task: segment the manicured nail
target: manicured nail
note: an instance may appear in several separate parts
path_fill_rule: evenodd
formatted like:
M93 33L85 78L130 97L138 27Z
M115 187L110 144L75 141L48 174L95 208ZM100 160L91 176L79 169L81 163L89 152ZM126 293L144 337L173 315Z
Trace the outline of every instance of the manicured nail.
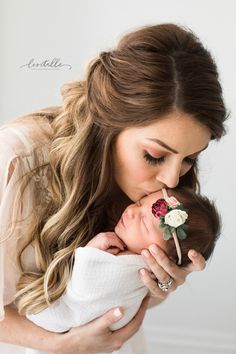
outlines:
M197 255L197 252L194 250L189 251L191 252L191 256L194 257L198 256Z
M143 256L147 258L151 256L150 255L148 251L147 250L143 250L141 253Z
M118 308L114 310L114 315L115 317L119 317L123 314L122 313L119 308Z
M143 269L140 270L141 275L145 275L145 270Z
M152 253L157 255L158 253L158 249L156 245L151 245L149 248Z

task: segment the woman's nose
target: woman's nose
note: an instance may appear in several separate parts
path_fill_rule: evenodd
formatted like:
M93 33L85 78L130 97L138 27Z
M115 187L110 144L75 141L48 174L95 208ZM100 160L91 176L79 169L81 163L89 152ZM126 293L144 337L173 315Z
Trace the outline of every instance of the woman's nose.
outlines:
M174 188L178 185L179 181L180 173L180 169L176 168L172 168L172 170L168 169L164 170L161 171L157 174L156 179L167 187L170 188Z

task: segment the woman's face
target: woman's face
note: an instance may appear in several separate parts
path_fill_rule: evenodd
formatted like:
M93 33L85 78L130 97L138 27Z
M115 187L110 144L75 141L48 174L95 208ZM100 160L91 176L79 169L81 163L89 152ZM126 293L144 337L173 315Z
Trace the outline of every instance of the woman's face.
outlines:
M206 148L211 138L211 133L207 128L189 115L184 113L172 113L147 126L130 128L125 129L118 135L114 145L113 153L114 165L114 177L116 182L122 191L134 202L149 194L162 188L173 188L177 186L179 182L179 178L189 171L200 152Z
M134 204L129 205L125 210L115 228L115 232L119 237L126 245L129 251L140 254L142 249L148 248L152 244L156 244L164 250L165 250L166 242L163 238L163 230L157 227L161 221L152 214L152 206L158 199L163 198L161 190L147 196L143 198Z

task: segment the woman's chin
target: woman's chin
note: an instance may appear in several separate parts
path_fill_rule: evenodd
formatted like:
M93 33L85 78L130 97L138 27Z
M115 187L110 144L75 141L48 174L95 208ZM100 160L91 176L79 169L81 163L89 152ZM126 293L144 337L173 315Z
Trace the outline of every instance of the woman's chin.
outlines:
M137 193L132 193L128 194L130 195L126 194L129 199L134 203L135 203L147 195L147 193L145 192L137 192L139 193L135 192Z

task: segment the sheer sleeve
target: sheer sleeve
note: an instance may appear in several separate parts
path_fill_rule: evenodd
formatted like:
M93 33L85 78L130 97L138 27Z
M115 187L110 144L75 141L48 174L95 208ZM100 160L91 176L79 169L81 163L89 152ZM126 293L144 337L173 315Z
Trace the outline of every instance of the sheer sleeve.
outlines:
M13 281L12 275L10 271L8 273L7 264L10 256L6 253L11 250L11 257L12 255L13 240L9 236L9 240L8 238L10 222L12 216L10 210L14 205L14 201L15 197L12 186L14 181L19 173L19 166L18 168L19 161L17 157L13 154L9 154L6 148L0 150L0 223L1 227L0 234L0 319L2 319L4 314L3 307L5 303L11 302L10 293L12 293Z
M33 155L29 152L32 148L30 140L27 141L27 137L19 130L10 128L6 125L0 128L0 320L4 319L4 306L13 302L16 291L16 284L20 274L20 270L17 261L18 250L27 242L27 227L30 223L30 217L32 209L32 200L33 186L31 181L27 187L22 198L20 198L20 190L18 182L20 178L34 167L34 160ZM27 261L32 263L31 270L35 270L34 259L30 261L27 254ZM13 227L15 220L23 220L22 222ZM31 251L31 256L34 254Z

